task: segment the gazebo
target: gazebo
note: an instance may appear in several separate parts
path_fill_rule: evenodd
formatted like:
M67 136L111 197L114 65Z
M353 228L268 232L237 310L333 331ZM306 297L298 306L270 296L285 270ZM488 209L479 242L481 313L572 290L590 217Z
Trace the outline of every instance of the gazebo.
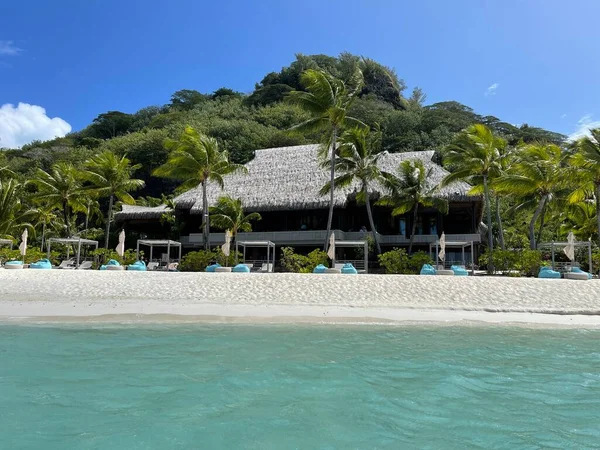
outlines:
M551 242L547 243L542 243L538 244L538 249L550 249L552 258L552 268L554 271L557 265L555 259L555 250L557 249L562 252L563 248L570 244L567 242ZM588 255L589 273L593 273L592 264L592 245L590 241L577 241L572 244L576 247L587 247L588 251Z
M339 247L354 247L363 248L364 255L362 263L364 264L364 273L368 273L368 256L369 252L367 240L359 240L355 241L351 240L335 240L334 244L336 249ZM341 262L352 262L356 269L360 269L360 260L345 260ZM336 262L336 257L332 261L333 268L335 268ZM362 269L358 271L363 272Z
M266 247L267 251L267 272L273 272L275 265L275 257L276 259L275 251L276 247L274 242L269 241L236 241L236 255L240 246L244 247L243 248L243 260L245 264L246 258L246 247L259 247L261 248Z
M174 247L179 249L179 261L181 261L182 253L182 245L180 242L171 240L155 240L141 239L137 241L136 253L136 257L139 261L140 246L145 246L150 247L150 253L148 262L152 262L153 256L153 251L154 247L167 247L167 260L166 262L168 267L171 257L171 248Z
M76 268L78 268L80 264L81 246L94 246L96 250L98 247L98 241L79 238L50 238L46 240L47 252L47 256L50 260L51 252L51 247L53 243L67 245L67 260L69 257L70 245L77 246L76 257Z
M473 275L475 269L474 254L474 241L449 241L445 243L445 248L461 249L462 256L461 263L466 267L465 249L470 248L471 258L471 270ZM430 242L429 249L430 256L433 260L433 250L435 247L435 263L437 266L439 259L439 250L440 244L439 239L434 242Z
M0 239L0 246L2 245L6 245L10 246L10 250L12 250L13 246L13 241L9 239Z

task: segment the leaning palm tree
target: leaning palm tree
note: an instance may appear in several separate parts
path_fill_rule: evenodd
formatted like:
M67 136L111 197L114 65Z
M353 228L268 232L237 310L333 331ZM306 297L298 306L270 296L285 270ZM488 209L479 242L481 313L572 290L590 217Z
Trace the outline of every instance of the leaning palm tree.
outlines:
M313 117L293 127L293 129L306 130L325 130L326 145L321 153L321 157L326 160L329 152L330 180L330 201L325 244L326 249L329 242L333 217L335 181L335 160L337 149L337 138L343 128L349 124L366 127L361 121L347 115L348 110L361 90L364 83L362 72L357 68L348 83L334 77L321 70L308 69L302 73L300 80L306 91L293 91L288 94L287 100L298 105Z
M475 124L462 131L449 146L444 149L444 162L452 172L442 180L442 186L446 186L451 183L458 180L466 181L475 187L472 192L483 190L487 220L488 247L490 254L490 261L492 261L493 247L492 220L490 196L490 181L500 176L502 172L503 154L506 144L505 140L494 135L490 129L481 124ZM489 264L488 271L493 272L493 264Z
M334 178L334 185L336 189L342 189L348 187L354 182L358 182L360 187L356 198L359 203L365 203L369 221L377 251L381 254L381 250L373 218L369 190L369 185L381 179L382 173L379 166L381 157L386 153L381 151L381 132L372 133L366 128L353 128L346 131L340 136L338 154L335 160L335 171L338 175ZM321 190L322 195L330 193L332 184L328 182Z
M82 178L80 172L71 163L65 162L59 162L52 167L49 173L39 169L36 173L36 177L29 182L37 187L37 192L34 197L36 201L46 205L48 208L61 210L65 225L67 237L71 237L71 220L73 212L85 212L86 208L82 200Z
M573 166L580 169L579 178L581 179L578 187L569 197L569 203L579 203L588 198L595 198L596 211L600 213L600 128L590 130L591 136L582 138L576 142L576 147L577 151L570 161ZM600 214L596 214L596 223L599 242L600 242Z
M432 168L426 169L422 161L418 160L406 160L401 162L397 175L395 174L384 176L383 182L389 193L380 199L377 203L383 206L387 206L392 208L392 215L396 216L405 214L412 210L413 212L412 229L409 244L408 253L411 255L416 229L419 206L437 208L442 213L447 214L449 206L447 200L436 195L437 186L430 186L428 182L431 177Z
M534 250L537 248L535 226L539 218L560 191L565 187L565 170L562 165L563 157L561 148L554 144L529 144L521 148L519 158L508 173L499 178L495 187L501 192L513 195L524 199L516 208L536 207L529 224L529 230L530 248Z
M238 232L248 232L252 231L252 221L261 220L262 218L260 214L256 212L245 214L242 204L241 199L235 199L229 196L222 196L217 201L216 205L210 208L210 219L211 225L218 229L229 230L231 234L231 245L234 246L235 240Z
M83 174L84 178L92 184L90 190L96 197L108 197L109 200L106 223L105 240L105 249L108 249L110 228L112 217L112 211L115 198L126 204L135 204L135 200L129 193L145 186L144 180L131 178L134 172L142 166L140 164L132 165L130 160L124 156L119 157L114 153L110 151L105 151L89 159L85 164L86 168ZM86 201L86 206L85 213L89 211L90 201L89 197Z
M183 132L178 140L169 139L165 142L165 146L170 152L167 162L153 171L153 175L182 181L181 188L189 190L201 185L203 198L203 226L204 249L209 249L209 213L207 193L207 186L209 181L217 183L222 189L224 185L223 176L238 171L248 171L244 166L230 162L228 151L220 151L216 139L205 135L188 126Z

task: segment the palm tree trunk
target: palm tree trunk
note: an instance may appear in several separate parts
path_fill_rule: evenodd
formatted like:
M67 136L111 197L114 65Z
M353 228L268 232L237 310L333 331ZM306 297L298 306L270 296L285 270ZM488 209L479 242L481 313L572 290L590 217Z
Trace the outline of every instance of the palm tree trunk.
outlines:
M69 213L68 208L69 210L69 206L67 202L68 201L63 201L63 214L65 222L66 230L67 234L67 238L70 238L71 236L70 220Z
M204 221L203 226L203 230L204 250L210 250L209 237L209 212L207 196L207 191L206 180L202 182L203 200L203 219Z
M107 219L105 237L105 249L108 249L109 242L110 224L112 217L112 211L114 199L113 195L111 194L109 201L109 206L108 208Z
M494 272L493 253L493 243L492 224L492 220L490 199L490 195L488 183L487 175L484 175L483 178L485 203L487 219L488 235L488 250L489 254L488 267L488 273L492 274Z
M327 230L325 240L324 249L327 250L332 226L334 203L335 176L335 156L337 133L337 128L333 126L332 135L332 144L330 162L331 162L330 177L330 203L327 226Z
M597 219L598 237L600 243L600 184L599 184L597 185L596 186L596 191L595 195L596 199L596 215Z
M377 234L372 214L372 212L369 195L368 190L368 186L365 185L364 190L365 188L366 194L366 204L368 216L369 221L373 236L376 248L377 254L381 254L381 248L379 243Z
M545 224L545 218L548 207L548 202L546 202L543 209L541 213L540 221L540 225L537 236L536 243L540 243L542 234Z
M46 223L44 219L42 226L42 230L41 245L40 251L43 252L45 241L45 239Z
M505 251L505 246L503 228L502 220L500 212L500 199L498 195L496 195L496 210L495 208L496 220L498 225L499 233L499 240L500 248Z
M530 249L534 250L538 247L536 245L535 234L535 224L541 213L545 205L546 200L548 195L544 195L540 201L529 224L530 245Z
M412 249L414 238L416 231L417 220L418 214L418 203L416 203L414 209L413 217L412 230L409 242L408 254L410 255L412 253Z

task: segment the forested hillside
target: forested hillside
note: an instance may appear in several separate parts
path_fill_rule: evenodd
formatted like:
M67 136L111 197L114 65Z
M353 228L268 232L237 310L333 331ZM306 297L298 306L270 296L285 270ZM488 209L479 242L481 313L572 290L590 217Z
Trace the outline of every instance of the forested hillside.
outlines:
M307 118L306 113L284 100L288 92L302 88L299 81L301 73L308 68L319 68L339 78L348 79L359 64L364 76L365 83L349 114L368 124L381 127L384 149L393 152L438 149L448 144L456 133L473 123L482 123L507 140L510 145L541 140L562 144L566 136L526 125L516 127L492 116L480 116L469 107L454 101L427 104L425 93L417 87L407 94L405 83L394 71L374 61L345 53L338 57L297 55L295 61L280 71L267 74L248 95L224 87L207 95L191 89L179 90L172 95L170 103L160 106L148 106L132 114L116 111L103 112L87 127L64 137L45 142L34 142L19 149L6 149L0 153L0 167L6 167L24 179L32 177L38 168L48 171L58 161L69 161L76 165L107 149L119 154L127 154L132 163L142 165L135 175L146 182L145 188L137 193L141 196L158 197L171 194L176 186L172 182L150 176L152 171L167 160L167 151L162 144L166 137L177 137L187 124L217 139L221 147L229 151L232 161L242 163L251 159L256 149L300 144L319 141L321 136L289 129Z

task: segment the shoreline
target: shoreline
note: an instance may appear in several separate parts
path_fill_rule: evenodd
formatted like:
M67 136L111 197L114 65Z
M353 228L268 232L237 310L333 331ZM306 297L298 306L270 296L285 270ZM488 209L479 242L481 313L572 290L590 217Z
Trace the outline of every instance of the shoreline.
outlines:
M457 325L510 325L540 327L567 327L600 328L600 281L542 280L531 278L461 277L433 277L398 275L333 275L289 274L137 273L133 272L0 270L0 323L242 323L273 324L278 323L411 325L416 324Z

